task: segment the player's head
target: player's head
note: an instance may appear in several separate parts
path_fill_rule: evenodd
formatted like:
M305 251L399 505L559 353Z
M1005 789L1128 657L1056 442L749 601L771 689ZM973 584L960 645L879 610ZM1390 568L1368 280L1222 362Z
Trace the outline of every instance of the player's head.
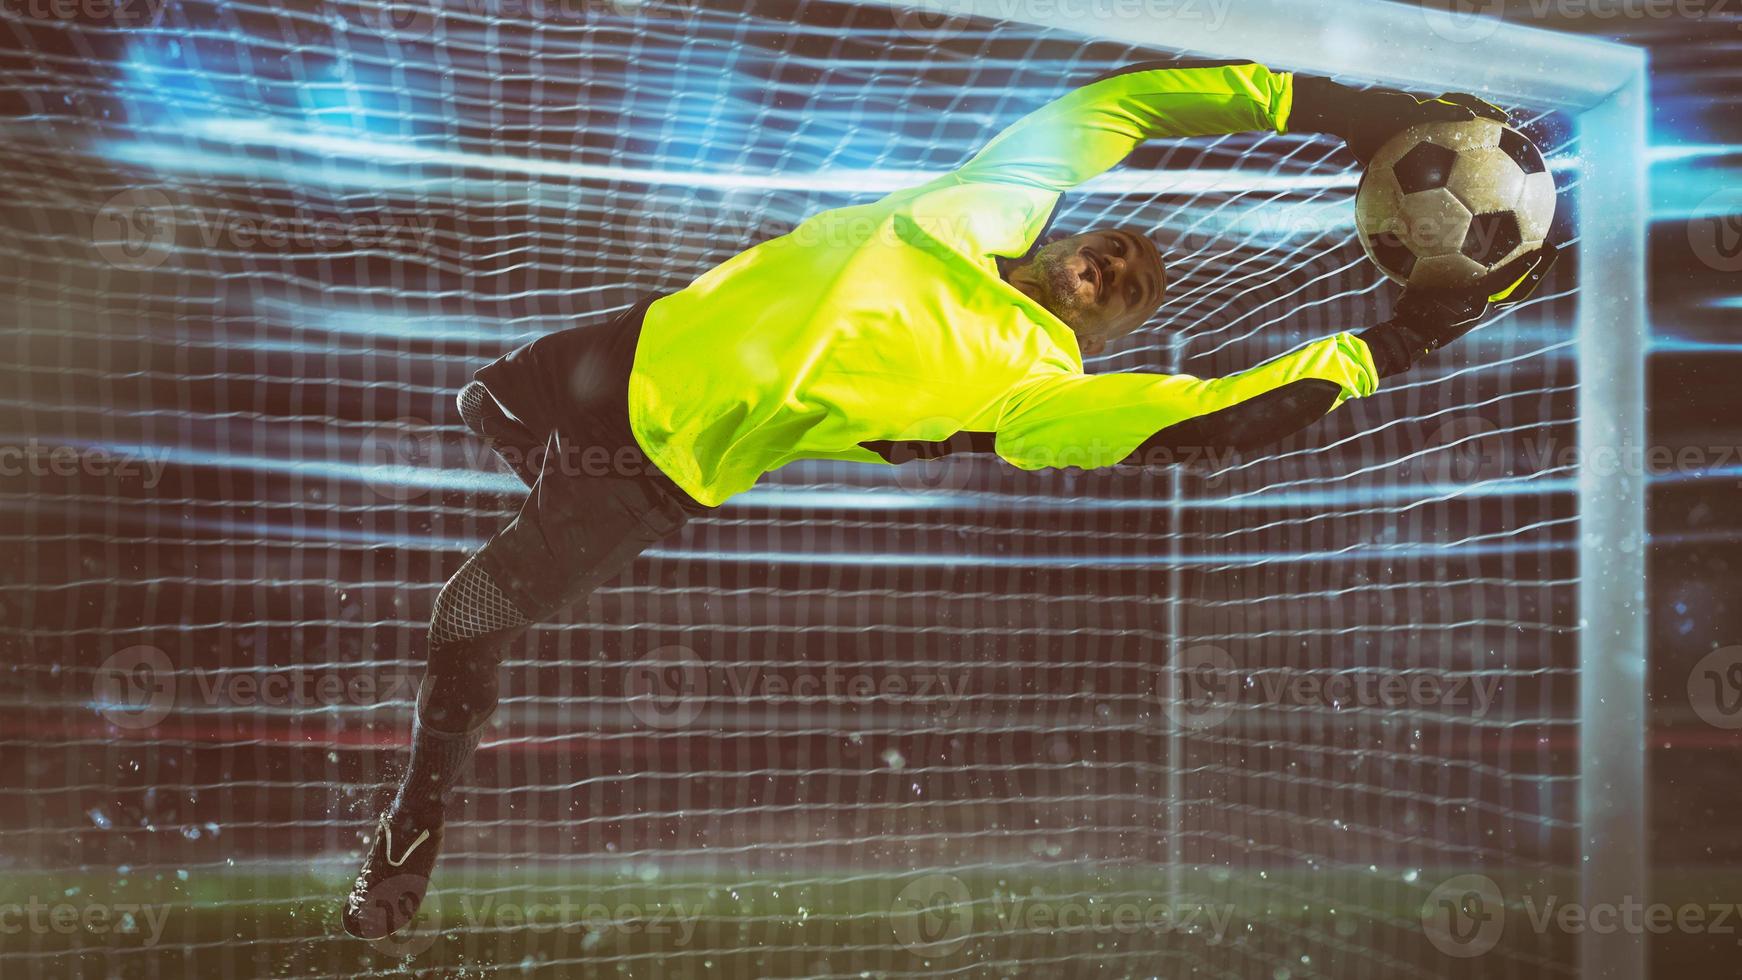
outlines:
M1034 252L1030 259L1008 270L1007 281L1035 300L1074 330L1084 356L1097 355L1107 343L1133 331L1157 311L1166 293L1165 266L1158 247L1142 233L1126 228L1101 229L1052 240Z

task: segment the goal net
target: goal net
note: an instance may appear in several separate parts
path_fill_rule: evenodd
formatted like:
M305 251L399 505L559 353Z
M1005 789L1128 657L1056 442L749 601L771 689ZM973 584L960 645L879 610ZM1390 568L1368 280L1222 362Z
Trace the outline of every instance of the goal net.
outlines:
M1529 304L1267 453L1182 459L1174 468L1031 472L964 458L894 467L801 462L690 526L506 656L502 706L457 794L434 894L411 934L371 946L342 936L337 906L403 758L430 607L440 585L520 504L518 486L461 425L452 396L480 365L544 332L609 317L826 208L864 202L955 167L1019 115L1108 70L1136 62L1227 53L1183 40L1242 26L1226 6L1180 4L1121 17L1091 3L950 9L804 0L750 6L621 0L402 0L386 3L191 2L7 10L0 99L4 120L5 510L0 610L9 666L0 909L27 926L0 941L0 973L10 976L903 976L1535 977L1572 973L1578 937L1528 927L1517 906L1581 891L1581 592L1583 305L1570 255ZM1352 160L1330 139L1260 134L1155 143L1063 201L1056 228L1142 225L1164 246L1172 284L1161 314L1088 368L1221 374L1386 315L1394 294L1354 240ZM1558 176L1562 235L1581 252L1584 147L1571 110L1546 98L1514 109ZM1299 67L1269 47L1248 57Z

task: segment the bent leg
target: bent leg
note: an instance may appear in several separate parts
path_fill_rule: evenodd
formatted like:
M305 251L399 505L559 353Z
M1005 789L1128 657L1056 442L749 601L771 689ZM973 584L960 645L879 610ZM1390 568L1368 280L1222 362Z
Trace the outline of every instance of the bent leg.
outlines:
M419 693L411 762L394 805L397 810L439 808L472 754L498 702L500 662L508 646L520 638L532 623L544 620L621 573L642 551L684 524L687 511L661 485L638 474L588 474L572 464L582 456L553 434L544 454L543 466L521 513L460 567L437 597L430 627L428 665Z

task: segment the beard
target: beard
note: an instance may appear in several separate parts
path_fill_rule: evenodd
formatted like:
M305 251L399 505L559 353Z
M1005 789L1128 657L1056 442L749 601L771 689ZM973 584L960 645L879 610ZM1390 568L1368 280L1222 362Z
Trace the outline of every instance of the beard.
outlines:
M1034 279L1040 293L1038 303L1075 330L1086 327L1085 304L1077 292L1081 279L1077 271L1067 267L1066 261L1077 252L1064 242L1052 242L1038 250L1031 261Z

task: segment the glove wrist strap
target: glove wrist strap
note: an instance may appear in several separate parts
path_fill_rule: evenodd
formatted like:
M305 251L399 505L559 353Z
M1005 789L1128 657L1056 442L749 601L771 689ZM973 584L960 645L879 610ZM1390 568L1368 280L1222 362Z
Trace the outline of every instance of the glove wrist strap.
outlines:
M1297 73L1294 77L1293 105L1289 115L1288 128L1290 132L1322 133L1346 138L1348 133L1350 98L1358 95L1358 91L1318 76L1303 75Z
M1405 321L1393 318L1360 332L1356 336L1368 346L1380 378L1384 379L1403 373L1437 347L1431 339Z

